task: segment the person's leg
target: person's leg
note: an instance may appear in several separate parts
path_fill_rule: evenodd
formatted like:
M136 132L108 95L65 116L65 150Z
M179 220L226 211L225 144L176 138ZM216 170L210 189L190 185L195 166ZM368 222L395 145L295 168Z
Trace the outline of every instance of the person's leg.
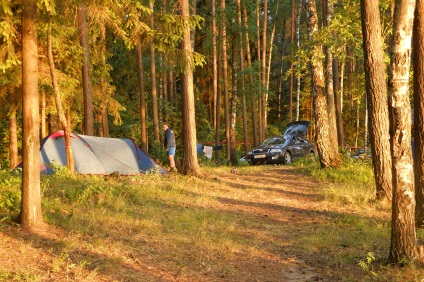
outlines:
M170 164L171 169L172 173L174 171L176 172L177 170L175 166L175 161L174 157L175 153L175 147L170 147L172 148L168 149L168 156Z
M169 157L170 165L171 169L174 168L175 168L175 163L174 156L172 155L167 156Z

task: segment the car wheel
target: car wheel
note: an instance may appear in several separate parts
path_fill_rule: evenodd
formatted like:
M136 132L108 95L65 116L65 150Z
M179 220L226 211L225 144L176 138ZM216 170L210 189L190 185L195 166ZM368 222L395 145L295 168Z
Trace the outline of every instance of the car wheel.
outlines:
M284 164L291 164L292 162L292 158L290 152L285 152L284 155Z

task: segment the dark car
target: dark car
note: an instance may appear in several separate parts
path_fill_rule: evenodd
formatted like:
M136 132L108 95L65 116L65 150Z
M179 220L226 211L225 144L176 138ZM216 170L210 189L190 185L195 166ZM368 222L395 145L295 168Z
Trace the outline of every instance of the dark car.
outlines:
M249 152L247 156L248 162L253 165L260 164L290 164L293 160L309 154L315 154L316 150L315 145L308 140L305 136L309 127L310 121L296 121L288 124L284 135L272 137L267 139L258 147Z

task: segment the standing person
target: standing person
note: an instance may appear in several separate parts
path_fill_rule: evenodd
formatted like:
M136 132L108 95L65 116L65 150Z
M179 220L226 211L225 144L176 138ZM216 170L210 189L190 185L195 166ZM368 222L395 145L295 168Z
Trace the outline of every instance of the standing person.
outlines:
M176 149L176 146L175 135L173 131L169 126L167 123L163 124L164 136L164 146L167 151L168 159L169 157L170 167L170 171L173 172L177 172L177 170L175 166L175 162L174 158Z

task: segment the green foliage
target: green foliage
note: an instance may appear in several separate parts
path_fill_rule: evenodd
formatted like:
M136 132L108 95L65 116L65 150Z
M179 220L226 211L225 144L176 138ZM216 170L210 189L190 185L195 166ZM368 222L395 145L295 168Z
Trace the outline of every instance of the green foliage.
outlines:
M18 41L17 22L18 18L14 17L13 6L12 1L8 0L1 0L0 3L0 61L0 69L3 73L7 70L12 67L20 64L20 60L16 50L15 49Z
M0 214L8 213L16 215L20 209L20 198L21 200L20 188L21 182L19 174L6 171L0 171ZM0 221L2 220L0 217Z
M369 272L369 273L373 275L371 276L378 277L378 275L374 270L372 266L372 264L375 260L374 254L370 252L367 254L367 258L363 261L364 260L360 260L359 264L361 268L365 271Z
M155 140L150 140L149 144L148 153L150 157L158 161L159 163L166 164L168 163L168 158L162 142L154 141ZM176 152L177 156L176 157L179 155L181 155L181 150L178 150L178 143Z

